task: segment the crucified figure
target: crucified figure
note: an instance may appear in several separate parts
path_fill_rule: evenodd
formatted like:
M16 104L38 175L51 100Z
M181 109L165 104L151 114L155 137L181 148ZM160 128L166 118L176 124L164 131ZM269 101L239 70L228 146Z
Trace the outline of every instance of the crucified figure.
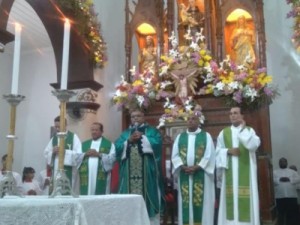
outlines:
M176 89L175 95L179 97L183 103L187 100L189 92L189 88L191 90L193 94L196 94L195 89L196 86L197 88L197 78L196 80L197 73L197 69L193 69L192 71L190 70L186 70L180 71L180 73L178 75L172 72L171 71L171 75L174 80L174 82Z

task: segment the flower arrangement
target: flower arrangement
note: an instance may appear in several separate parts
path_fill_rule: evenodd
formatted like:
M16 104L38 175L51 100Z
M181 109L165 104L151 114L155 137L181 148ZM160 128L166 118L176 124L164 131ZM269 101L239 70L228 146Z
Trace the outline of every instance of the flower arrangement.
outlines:
M184 46L178 46L178 42L174 34L169 39L173 48L165 55L161 56L162 62L159 66L159 81L152 71L148 70L141 74L136 72L135 68L131 69L132 79L131 83L126 82L123 77L121 83L117 86L117 90L113 98L113 103L117 105L119 109L129 109L132 107L140 107L145 109L149 107L151 101L165 99L164 109L164 113L160 118L159 127L164 126L165 123L181 120L186 120L191 113L199 111L199 118L203 124L204 118L200 110L197 111L198 104L194 99L202 95L211 95L225 99L226 106L239 106L251 110L257 109L265 105L271 104L273 100L278 94L277 89L272 86L272 77L266 73L266 68L261 68L255 69L253 60L250 56L246 58L242 65L238 65L228 57L221 62L216 63L205 46L202 30L191 37L190 30L185 35L188 45Z
M164 114L160 117L159 121L159 125L156 127L159 128L165 126L166 123L169 123L174 122L180 120L187 121L189 115L193 114L198 116L199 118L200 123L203 124L205 119L204 115L202 114L202 110L201 106L194 101L192 97L189 97L184 103L183 105L172 102L167 98L165 103L164 106Z
M145 71L141 74L137 72L134 65L130 71L132 75L131 83L125 81L124 76L121 76L121 82L117 85L115 94L112 99L113 104L117 106L119 110L135 108L141 108L145 109L150 106L151 102L155 100L159 85L157 78L153 75L153 71L149 70Z
M294 18L294 33L292 37L292 41L294 44L298 52L299 50L300 52L300 0L286 0L287 4L291 4L292 9L291 10L287 15L287 18Z
M160 85L160 90L158 94L158 98L171 98L177 95L182 94L184 98L182 102L184 102L191 94L195 95L196 93L197 86L201 79L201 74L205 74L207 67L209 67L212 57L209 52L206 48L204 41L205 38L202 33L203 31L202 29L193 36L192 37L190 29L184 36L186 41L190 45L182 46L178 46L178 42L173 31L171 37L169 37L172 47L169 51L167 55L162 55L161 58L162 62L159 67L159 76L162 81ZM176 73L176 72L183 76L180 79ZM188 89L187 93L183 93L183 89ZM171 87L174 83L176 91ZM183 87L184 84L187 87Z
M266 73L266 68L252 69L251 62L249 62L250 58L245 60L244 65L236 65L227 55L227 58L221 62L219 67L213 60L210 65L210 69L204 78L204 86L200 90L199 94L201 95L212 94L217 97L224 97L225 101L228 106L234 106L238 105L250 109L256 109L264 105L271 103L278 93L277 92L276 88L272 87L272 77Z
M95 66L102 68L107 60L106 53L106 45L100 32L101 27L97 19L97 15L94 10L93 1L91 0L56 0L59 6L63 12L72 14L74 20L78 30L81 35L84 39L91 53L91 58Z

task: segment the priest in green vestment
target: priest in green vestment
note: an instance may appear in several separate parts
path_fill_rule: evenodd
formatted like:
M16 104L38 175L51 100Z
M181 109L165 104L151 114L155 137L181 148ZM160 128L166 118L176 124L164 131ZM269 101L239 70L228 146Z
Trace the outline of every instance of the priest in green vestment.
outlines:
M260 144L260 139L256 134L253 128L246 126L244 119L243 112L240 107L232 107L229 115L232 126L227 127L221 131L217 139L216 154L216 165L222 172L222 181L220 197L218 220L218 225L260 225L258 188L257 177L256 151Z
M215 150L213 141L211 135L200 128L200 122L199 111L195 111L188 116L187 125L188 126L187 130L179 134L174 141L172 153L172 159L174 177L177 177L178 185L178 225L213 225L214 221L214 205L215 193L214 180L215 158Z
M162 139L159 130L145 123L144 114L141 110L137 109L132 111L130 115L132 125L122 133L115 143L117 156L120 165L119 178L119 193L130 194L137 194L142 195L145 201L151 224L160 224L160 215L162 202L162 196L164 196L161 170Z
M84 158L82 163L79 169L80 181L80 195L94 195L109 194L110 192L111 171L115 160L115 147L113 143L102 135L103 133L103 124L96 122L91 125L91 134L92 138L82 143L82 150L84 153Z
M74 193L78 194L79 192L78 168L80 165L83 157L81 143L79 137L74 133L66 130L67 134L65 138L65 150L64 167L66 175L69 179ZM58 159L59 143L59 139L56 134L59 132L60 132L60 118L59 116L54 119L54 126L56 130L56 133L51 139L43 152L47 162L47 165L51 166L54 173L52 173L52 177L55 177L56 172L58 169ZM67 121L66 124L67 127Z

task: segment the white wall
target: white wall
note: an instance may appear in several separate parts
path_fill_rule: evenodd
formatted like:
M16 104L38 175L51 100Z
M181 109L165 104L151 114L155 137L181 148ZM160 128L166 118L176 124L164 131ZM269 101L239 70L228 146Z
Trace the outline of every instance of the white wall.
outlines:
M99 98L101 106L98 111L97 118L104 126L104 135L113 141L117 138L121 131L121 127L122 123L121 118L121 113L117 111L116 107L112 106L111 101L116 86L120 80L120 76L125 73L125 1L113 0L108 1L94 1L96 11L99 13L98 18L102 26L102 34L107 46L108 61L104 69L95 69L95 80L105 86L99 91Z
M17 109L16 132L16 136L19 138L15 141L14 156L14 160L13 169L21 174L21 172L24 166L32 166L38 171L44 169L45 165L45 161L43 155L43 151L49 139L50 133L50 127L53 123L53 118L58 115L59 111L58 106L58 101L51 93L52 89L49 84L56 81L56 68L54 58L54 54L52 49L39 49L39 51L33 51L21 54L19 88L19 93L25 96L25 100L18 105ZM6 117L0 116L5 122L6 126L1 126L1 141L8 131L8 126L9 116L7 115ZM2 143L1 156L7 152L7 142L5 139ZM10 87L11 79L11 75L6 76L5 82L1 82L1 86L7 82L6 86ZM1 110L9 111L9 104L4 104L1 100ZM5 60L0 60L0 68L10 66L9 63L5 63ZM11 56L3 53L2 57L7 60L11 60Z
M270 108L271 130L273 157L273 164L276 169L278 166L278 159L282 157L286 157L290 165L295 164L300 170L300 150L299 152L300 141L299 134L300 122L299 118L300 112L300 103L299 99L300 93L300 75L299 71L300 65L300 55L295 50L290 40L292 36L293 19L286 19L286 15L290 9L290 6L286 4L286 1L276 1L264 0L265 25L267 42L267 65L268 71L274 78L274 83L278 84L279 89L281 96L277 98Z

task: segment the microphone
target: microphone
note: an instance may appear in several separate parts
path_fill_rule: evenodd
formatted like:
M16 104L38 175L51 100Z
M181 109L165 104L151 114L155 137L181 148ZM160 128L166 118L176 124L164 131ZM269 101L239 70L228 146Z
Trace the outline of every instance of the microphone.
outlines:
M135 122L134 125L134 131L137 131L138 129L138 124L139 126L138 122Z

